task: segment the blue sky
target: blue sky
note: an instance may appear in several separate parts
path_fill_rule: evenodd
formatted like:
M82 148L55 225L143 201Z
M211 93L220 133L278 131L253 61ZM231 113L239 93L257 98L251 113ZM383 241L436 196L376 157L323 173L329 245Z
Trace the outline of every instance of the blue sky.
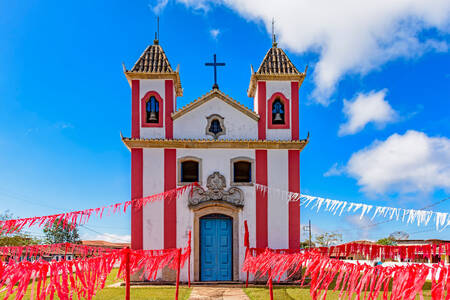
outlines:
M130 196L130 154L120 140L119 133L130 134L130 88L122 72L122 61L129 69L155 36L155 10L160 16L160 41L174 69L179 63L184 96L177 100L180 107L209 91L212 84L212 70L203 66L214 54L227 65L219 69L218 78L221 90L251 108L253 102L246 94L250 76L250 64L257 68L271 45L270 20L275 17L279 43L300 71L309 65L308 74L300 90L300 134L304 139L309 131L312 139L301 156L301 187L303 193L336 199L407 208L420 208L445 198L450 189L450 108L450 57L448 52L450 8L443 1L425 9L416 4L416 11L399 8L373 12L351 8L363 18L334 20L333 6L322 8L330 13L328 25L317 14L317 7L311 7L310 15L301 0L289 11L289 4L281 2L274 8L271 0L254 10L238 1L212 4L208 1L185 0L177 2L121 1L88 1L70 2L50 1L0 2L0 137L0 211L9 210L16 216L25 217L100 206L128 200ZM350 217L335 217L302 209L302 224L311 218L315 232L336 230L343 233L345 240L381 238L396 230L411 232L411 238L449 238L449 231L437 232L432 226L420 227L393 222L366 229L369 220ZM121 242L129 233L129 216L118 216L88 223L89 229L81 229L84 238L95 238L105 234ZM450 212L450 200L432 208L444 212ZM368 22L375 13L384 27Z

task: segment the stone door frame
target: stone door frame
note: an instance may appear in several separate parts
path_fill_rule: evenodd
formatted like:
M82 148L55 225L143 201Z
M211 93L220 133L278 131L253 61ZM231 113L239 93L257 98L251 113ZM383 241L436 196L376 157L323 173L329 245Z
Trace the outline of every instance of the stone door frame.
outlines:
M232 280L235 281L239 280L239 213L240 209L224 201L209 201L200 204L192 209L194 214L194 237L193 241L194 259L194 281L200 281L200 218L207 215L214 214L221 214L230 217L232 221Z

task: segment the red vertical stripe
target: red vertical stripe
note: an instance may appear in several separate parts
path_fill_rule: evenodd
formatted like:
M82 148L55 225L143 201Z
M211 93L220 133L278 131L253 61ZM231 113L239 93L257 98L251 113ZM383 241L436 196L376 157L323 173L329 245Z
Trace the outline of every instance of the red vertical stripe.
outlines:
M131 149L131 199L140 198L143 196L143 149ZM132 249L143 249L143 212L141 208L132 208L131 213L131 245ZM131 89L132 87L132 119L131 134L133 138L140 138L140 120L139 116L140 92L140 80L132 80Z
M177 248L176 239L176 227L177 217L176 210L177 208L176 203L176 199L173 197L166 197L164 200L164 248ZM168 191L176 188L176 149L164 149L164 191Z
M298 140L299 138L299 87L299 83L295 81L294 81L292 82L291 83L291 101L292 121L292 126L291 130L292 134L292 140Z
M258 139L261 140L265 140L266 138L266 86L266 82L264 81L258 81L258 113L260 117L260 118L258 122Z
M268 194L256 189L256 248L264 248L268 246ZM267 186L268 181L267 174L267 150L255 150L256 170L256 174L255 178L257 183L262 185Z
M300 201L289 201L289 249L298 249L300 246ZM288 187L290 192L300 193L300 150L288 150L289 178Z
M174 98L173 80L165 80L165 136L168 140L173 138L173 121L171 115L173 113L174 109Z
M140 123L139 119L140 89L140 81L138 80L132 80L132 85L131 83L132 89L132 119L131 134L133 138L139 138L140 136Z
M140 198L143 196L143 149L131 149L131 199ZM132 207L131 214L131 246L133 250L143 249L143 212L142 208L136 208Z

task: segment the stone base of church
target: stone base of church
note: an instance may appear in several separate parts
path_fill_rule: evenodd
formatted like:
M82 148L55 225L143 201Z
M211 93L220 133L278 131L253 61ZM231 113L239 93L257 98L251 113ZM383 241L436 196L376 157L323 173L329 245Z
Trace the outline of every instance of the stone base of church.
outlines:
M172 269L168 267L164 267L162 271L162 280L168 282L175 282L176 280L176 275L177 271Z
M168 267L166 267L162 269L161 274L162 277L155 280L150 280L143 278L142 277L143 269L142 269L135 273L130 275L130 281L134 283L141 283L146 281L155 282L173 283L176 282L176 270L174 270Z

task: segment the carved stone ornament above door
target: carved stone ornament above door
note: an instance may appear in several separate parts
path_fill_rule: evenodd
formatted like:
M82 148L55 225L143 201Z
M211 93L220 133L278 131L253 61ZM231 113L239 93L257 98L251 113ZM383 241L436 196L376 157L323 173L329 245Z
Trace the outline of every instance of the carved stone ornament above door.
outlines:
M225 191L226 185L226 181L225 177L218 172L214 172L214 173L207 177L207 191L202 187L197 186L193 188L192 193L189 199L189 206L192 207L208 201L222 201L227 202L237 207L244 207L244 195L242 190L236 187L232 187Z

